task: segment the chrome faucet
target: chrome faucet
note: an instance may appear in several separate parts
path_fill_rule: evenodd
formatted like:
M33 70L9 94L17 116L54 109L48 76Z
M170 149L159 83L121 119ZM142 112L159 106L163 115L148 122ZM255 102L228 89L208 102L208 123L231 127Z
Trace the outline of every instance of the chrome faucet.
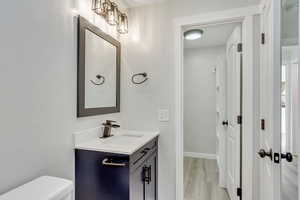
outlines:
M111 132L112 128L119 128L120 126L121 125L113 124L113 123L117 121L107 120L106 121L106 122L102 124L104 127L103 135L102 138L107 138L112 136Z

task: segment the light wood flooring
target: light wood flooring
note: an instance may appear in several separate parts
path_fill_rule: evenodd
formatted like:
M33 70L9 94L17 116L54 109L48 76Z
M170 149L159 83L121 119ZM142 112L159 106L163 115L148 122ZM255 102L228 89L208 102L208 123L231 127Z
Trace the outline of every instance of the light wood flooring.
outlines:
M285 200L294 200L298 199L298 182L297 184L298 179L297 166L298 161L295 157L293 163L287 163L284 159L282 162L282 194L281 192L282 198L280 199Z
M216 160L211 160L195 158L185 157L184 160L184 200L230 200L227 193L224 189L219 187L218 182L218 169Z

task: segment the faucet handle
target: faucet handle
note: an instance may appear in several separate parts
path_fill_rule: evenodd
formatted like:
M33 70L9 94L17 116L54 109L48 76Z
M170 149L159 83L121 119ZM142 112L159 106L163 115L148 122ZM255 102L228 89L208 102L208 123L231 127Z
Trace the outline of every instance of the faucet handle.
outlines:
M106 124L110 124L109 125L117 121L111 120L106 120Z
M120 128L120 125L114 124L112 124L112 128Z
M106 120L106 122L101 125L106 126L114 128L118 128L121 126L117 124L112 124L117 121L110 120Z
M112 124L113 123L117 121L110 120L106 120L106 122L102 124L105 126L111 126Z

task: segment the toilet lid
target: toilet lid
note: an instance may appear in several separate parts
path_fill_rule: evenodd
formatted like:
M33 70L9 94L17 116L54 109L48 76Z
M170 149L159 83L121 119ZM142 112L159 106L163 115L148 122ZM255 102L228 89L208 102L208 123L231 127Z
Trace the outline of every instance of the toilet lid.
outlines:
M72 181L67 180L60 178L53 177L47 176L43 176L21 186L6 193L2 195L0 195L0 200L60 200L64 197L73 192L73 185Z

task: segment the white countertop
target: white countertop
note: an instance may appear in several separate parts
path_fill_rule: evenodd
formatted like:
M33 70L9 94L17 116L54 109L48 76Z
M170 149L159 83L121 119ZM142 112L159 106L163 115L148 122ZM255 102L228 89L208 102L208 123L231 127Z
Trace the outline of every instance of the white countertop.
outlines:
M104 152L121 154L130 155L137 151L140 148L159 135L158 131L153 132L147 131L139 131L123 130L119 130L114 132L112 137L103 139L99 138L99 134L94 133L97 131L101 132L101 128L91 129L84 132L79 133L75 134L75 149L79 149L86 150Z

